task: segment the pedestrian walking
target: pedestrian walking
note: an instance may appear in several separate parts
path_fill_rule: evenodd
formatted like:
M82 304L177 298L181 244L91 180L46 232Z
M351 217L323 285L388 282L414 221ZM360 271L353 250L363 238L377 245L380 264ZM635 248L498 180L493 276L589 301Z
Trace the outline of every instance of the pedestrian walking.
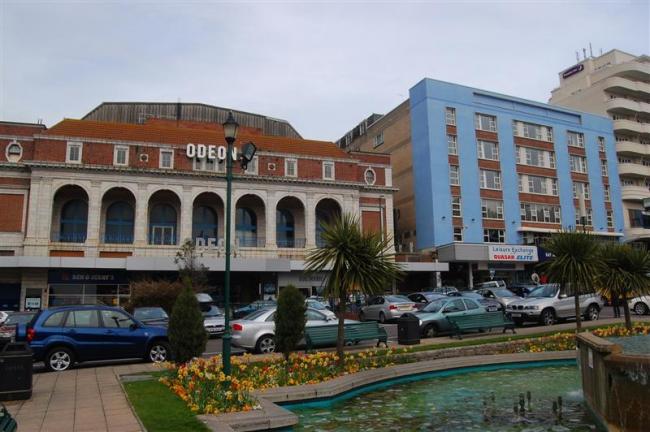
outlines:
M614 314L614 318L619 318L621 317L620 308L620 300L618 295L613 293L611 301Z

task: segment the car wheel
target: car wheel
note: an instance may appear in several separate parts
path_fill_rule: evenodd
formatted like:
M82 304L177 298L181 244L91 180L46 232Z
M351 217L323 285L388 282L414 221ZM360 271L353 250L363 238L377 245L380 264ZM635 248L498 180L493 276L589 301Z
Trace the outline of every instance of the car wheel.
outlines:
M261 353L266 354L275 352L275 341L273 335L264 335L258 339L255 350L257 353Z
M58 372L64 371L70 369L74 364L74 356L73 352L69 348L63 347L56 347L49 351L45 358L45 365L48 370Z
M634 312L639 315L643 315L648 314L649 310L648 306L644 303L643 302L639 302L634 305Z
M595 305L591 304L587 309L585 316L586 319L592 321L597 320L599 316L599 308Z
M544 325L549 326L555 324L556 319L555 314L555 312L551 309L544 309L546 310L542 311L541 318L541 323Z
M433 324L429 324L424 328L423 333L424 337L426 338L430 338L437 337L438 335L438 331L435 325Z
M359 315L359 320L363 322L364 320L365 322L365 314L362 312L360 312Z
M379 322L383 324L386 322L386 318L384 313L382 312L380 312L379 315Z
M172 357L170 355L171 351L170 346L167 342L161 341L156 341L148 348L146 359L151 362L156 363L167 361Z

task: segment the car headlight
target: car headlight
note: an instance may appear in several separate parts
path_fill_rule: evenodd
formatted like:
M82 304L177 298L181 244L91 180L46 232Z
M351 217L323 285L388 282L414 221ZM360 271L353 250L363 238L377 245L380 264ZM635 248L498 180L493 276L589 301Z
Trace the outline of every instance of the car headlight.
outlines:
M419 320L419 326L422 326L422 320Z
M524 309L529 310L538 310L539 308L540 307L536 305L533 305L529 306L525 306Z
M507 305L506 308L509 309L513 309L513 305Z

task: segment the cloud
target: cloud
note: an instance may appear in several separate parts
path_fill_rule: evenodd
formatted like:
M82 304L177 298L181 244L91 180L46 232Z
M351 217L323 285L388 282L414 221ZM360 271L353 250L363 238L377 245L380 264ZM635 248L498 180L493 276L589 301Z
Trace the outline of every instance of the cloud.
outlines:
M372 112L386 112L407 98L409 88L425 76L546 102L557 82L557 73L575 62L575 51L592 43L595 50L618 48L637 54L649 53L648 2L599 3L589 2L560 3L498 2L339 3L170 1L4 2L0 7L0 117L5 120L32 121L41 118L50 125L65 117L80 117L103 101L171 101L202 102L288 119L304 137L335 140Z

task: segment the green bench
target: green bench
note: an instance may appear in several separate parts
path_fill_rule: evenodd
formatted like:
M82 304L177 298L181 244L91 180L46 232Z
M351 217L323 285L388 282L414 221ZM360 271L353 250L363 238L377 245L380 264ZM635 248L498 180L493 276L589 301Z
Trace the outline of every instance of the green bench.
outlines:
M503 328L503 334L508 328L515 334L515 324L507 318L500 312L489 312L489 313L470 315L448 316L447 319L451 325L455 335L457 335L459 339L462 339L462 332L469 330L488 330L494 328Z
M377 322L372 321L370 322L365 322L345 324L344 332L346 345L353 345L365 340L372 340L377 339L377 347L382 343L387 347L387 334L384 328L379 326ZM310 351L316 346L336 345L338 333L338 325L327 325L323 326L306 327L305 331L306 351Z
M17 431L17 424L10 414L3 405L0 411L0 432L13 432Z

